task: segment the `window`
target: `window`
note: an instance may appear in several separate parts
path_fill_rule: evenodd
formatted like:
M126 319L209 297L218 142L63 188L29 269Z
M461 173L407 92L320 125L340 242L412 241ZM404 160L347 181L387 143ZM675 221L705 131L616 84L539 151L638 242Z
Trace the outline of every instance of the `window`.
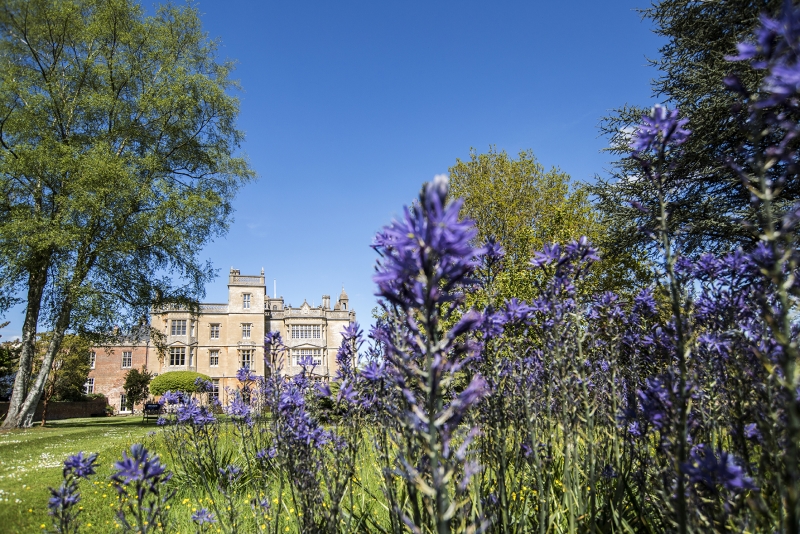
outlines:
M251 294L247 293L246 293L244 294L243 295L243 307L244 309L248 309L250 308L250 304Z
M244 323L243 325L242 323L242 338L245 339L249 339L251 335L251 328L252 324L248 323Z
M218 400L219 398L219 379L212 379L212 388L210 392L209 397L211 399Z
M93 369L95 368L96 360L96 354L93 350L90 355L90 368Z
M132 354L130 351L126 351L122 353L122 368L130 368L132 365Z
M85 391L86 395L94 393L94 378L88 378L86 383L85 384Z
M277 305L273 305L272 309L275 310L277 310Z
M120 398L120 407L119 411L122 412L128 411L127 407L126 406L126 401L127 399L125 394L123 393Z
M293 365L297 366L304 365L312 365L316 366L322 364L321 351L320 349L297 349L292 351L293 361Z
M209 365L212 366L218 366L219 364L219 350L211 350L209 353Z
M171 335L176 336L186 336L186 320L172 320L171 325Z
M292 325L291 330L291 337L295 339L321 339L321 327L318 325Z
M185 366L185 359L186 351L185 347L172 347L170 350L170 366Z
M253 350L247 349L245 350L241 350L241 364L240 368L252 369L253 359Z
M219 339L220 335L220 324L211 324L210 327L210 338L213 339Z

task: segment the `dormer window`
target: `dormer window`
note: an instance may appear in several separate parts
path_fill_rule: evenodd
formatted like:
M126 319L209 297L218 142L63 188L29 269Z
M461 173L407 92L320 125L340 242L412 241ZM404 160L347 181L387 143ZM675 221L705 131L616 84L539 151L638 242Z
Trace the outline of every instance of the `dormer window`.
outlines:
M251 295L252 294L246 293L244 294L243 295L243 308L246 309L250 309Z

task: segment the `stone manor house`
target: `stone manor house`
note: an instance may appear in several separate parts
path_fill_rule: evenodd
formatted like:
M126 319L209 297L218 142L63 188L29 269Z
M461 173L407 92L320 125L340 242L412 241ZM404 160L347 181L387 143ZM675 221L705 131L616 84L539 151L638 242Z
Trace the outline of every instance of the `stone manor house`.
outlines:
M337 302L331 307L329 295L323 295L320 305L310 306L306 300L299 308L284 304L283 297L270 297L266 291L264 272L257 276L240 275L240 271L232 268L229 275L227 303L201 303L199 314L193 315L184 308L151 310L151 326L166 335L166 351L160 355L147 335L131 335L115 346L94 347L91 356L91 369L86 386L87 393L103 393L117 412L125 412L124 378L129 369L145 367L154 374L183 370L191 370L210 376L214 385L214 395L225 403L225 388L237 386L236 372L243 367L252 368L257 375L264 375L264 355L263 340L266 332L279 331L288 350L284 357L284 373L292 375L301 371L298 361L311 358L315 366L313 372L320 380L328 380L337 373L336 354L341 341L341 332L349 324L356 321L356 313L350 309L348 297L343 288Z

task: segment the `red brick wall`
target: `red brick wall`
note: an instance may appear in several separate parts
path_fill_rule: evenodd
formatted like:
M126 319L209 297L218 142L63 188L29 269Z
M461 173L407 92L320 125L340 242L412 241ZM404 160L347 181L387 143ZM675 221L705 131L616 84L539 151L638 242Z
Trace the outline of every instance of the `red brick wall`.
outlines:
M114 409L119 413L121 396L124 392L124 387L125 376L130 369L135 368L140 370L146 366L152 370L156 363L157 352L152 347L145 345L134 346L97 347L93 348L95 355L95 367L90 370L89 378L94 378L94 392L103 394L108 398L108 402ZM124 351L130 351L132 355L131 368L122 368L122 359ZM136 409L140 409L140 405L136 405Z
M101 415L105 415L106 399L97 399L92 401L80 402L49 402L47 412L47 420L54 420L89 417ZM33 418L33 424L37 424L41 421L43 408L43 404L41 401L38 405ZM10 402L0 402L0 421L6 416Z

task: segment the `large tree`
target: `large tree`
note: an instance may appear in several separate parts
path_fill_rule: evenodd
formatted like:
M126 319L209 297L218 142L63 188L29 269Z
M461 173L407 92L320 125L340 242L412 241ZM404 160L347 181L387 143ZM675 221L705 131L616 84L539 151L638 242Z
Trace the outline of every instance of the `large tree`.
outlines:
M254 175L245 158L236 154L243 135L235 127L239 101L228 93L237 86L229 77L233 66L216 60L215 47L202 30L196 8L165 6L149 17L132 0L5 0L0 8L0 263L8 272L1 283L22 294L26 302L20 363L4 428L28 425L67 329L109 331L113 323L144 316L150 306L172 302L195 303L213 272L197 255L203 245L226 230L235 190ZM42 325L53 332L38 374L31 375L37 330Z
M737 152L743 160L753 151L762 148L749 146L745 128L740 127L746 119L746 109L730 114L738 98L722 83L727 75L736 72L745 87L755 93L764 74L743 62L732 63L724 57L736 53L736 44L750 39L762 13L777 14L782 4L781 0L722 0L711 2L692 0L663 0L642 11L643 16L654 24L654 32L666 39L657 57L650 63L660 71L652 83L654 100L680 109L681 115L690 119L688 127L693 133L682 147L684 155L670 173L670 182L667 186L670 223L682 252L693 254L707 251L719 252L753 244L754 234L740 222L758 223L748 194L726 164L726 159ZM620 108L604 119L601 129L611 140L611 151L622 158L612 168L610 176L600 177L592 189L607 226L612 229L607 244L609 250L625 252L633 248L658 253L653 243L642 230L657 224L652 215L631 205L629 200L656 199L651 182L640 178L637 163L625 157L630 151L629 143L632 127L642 122L642 115L649 112L652 102L643 107L631 105ZM790 181L786 185L782 199L788 205L800 198L800 183Z
M529 263L535 252L552 243L566 243L584 236L595 242L602 241L606 230L590 200L586 185L571 180L570 176L557 168L546 170L530 150L520 152L516 159L492 147L487 153L479 154L473 149L468 161L457 159L456 164L449 169L451 194L464 200L462 216L475 220L477 232L476 245L492 239L502 246L506 253L502 270L497 273L493 289L499 299L515 297L528 300L535 294L537 281ZM631 255L622 255L623 262L601 264L591 279L592 290L609 289L622 290L633 287L644 274L643 265Z

